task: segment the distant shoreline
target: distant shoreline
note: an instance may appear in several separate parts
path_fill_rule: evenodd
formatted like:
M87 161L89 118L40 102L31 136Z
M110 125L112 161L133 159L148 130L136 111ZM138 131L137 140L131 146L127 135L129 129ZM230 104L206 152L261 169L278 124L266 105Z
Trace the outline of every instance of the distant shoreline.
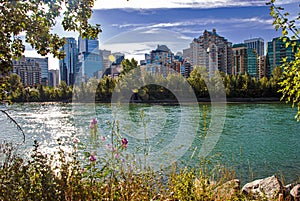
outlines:
M271 103L284 103L284 102L279 100L281 99L277 97L264 97L260 98L226 98L226 102L224 103L233 104L247 104L247 103L251 104L251 103L255 104L266 103L264 104ZM139 100L132 100L131 99L130 104L150 104L175 105L179 105L179 102L176 100L149 100L145 101ZM15 103L22 103L20 104L27 103L33 103L48 104L61 103L65 104L72 103L72 102L72 100L66 100L64 101L51 101L31 102L12 102ZM208 98L198 98L197 101L198 104L208 104L212 101ZM81 102L73 102L74 103L100 103L107 104L112 102L108 101L83 101ZM184 100L183 103L192 103L195 101L188 100ZM123 102L127 104L129 102Z

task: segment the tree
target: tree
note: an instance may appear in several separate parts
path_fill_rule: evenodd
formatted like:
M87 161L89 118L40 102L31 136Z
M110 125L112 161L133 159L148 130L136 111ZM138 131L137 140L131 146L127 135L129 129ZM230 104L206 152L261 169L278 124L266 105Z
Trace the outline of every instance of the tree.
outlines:
M300 13L293 19L289 13L284 11L284 8L276 5L276 0L272 0L266 4L270 6L270 14L274 19L273 24L276 30L281 29L284 43L285 41L287 46L292 45L295 55L295 60L289 61L284 57L283 62L282 68L283 68L282 78L279 83L280 89L279 91L283 94L281 99L286 101L287 103L291 103L293 107L297 104L298 111L295 117L299 122L300 118L300 44L299 40L300 28L297 27L300 20ZM291 36L292 41L287 43L285 37L285 36Z
M138 67L138 63L133 57L131 60L127 59L123 60L121 64L122 66L121 76L124 75L134 69Z
M96 38L101 31L99 24L91 25L88 21L92 14L92 8L94 4L94 0L81 0L79 1L71 0L7 0L0 0L0 76L8 73L12 66L12 60L20 58L23 54L25 50L24 42L21 35L25 36L25 41L41 55L44 56L49 53L60 59L64 57L64 53L59 49L65 44L65 39L50 31L56 24L60 16L62 19L62 25L65 31L75 31L85 38ZM1 80L0 96L0 100L5 100L5 94L6 84L5 80Z

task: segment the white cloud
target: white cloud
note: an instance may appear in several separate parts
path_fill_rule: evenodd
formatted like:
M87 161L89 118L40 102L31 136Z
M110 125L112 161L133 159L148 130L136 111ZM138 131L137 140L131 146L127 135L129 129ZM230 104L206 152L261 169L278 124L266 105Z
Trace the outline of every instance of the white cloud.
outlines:
M153 32L157 29L162 28L171 28L174 32L174 30L178 30L181 33L194 33L196 32L192 29L187 27L193 26L197 26L218 25L218 24L225 25L227 24L236 27L245 27L249 26L253 27L258 26L265 28L272 27L272 25L273 19L265 19L258 17L253 17L249 18L224 18L220 19L216 18L206 18L194 19L183 21L170 22L160 23L136 24L114 24L113 26L121 28L131 28L135 29L140 28L146 29L146 33L149 33L149 31Z
M185 36L181 34L169 30L154 28L147 28L145 29L135 29L135 30L120 34L100 44L101 49L107 49L113 52L121 52L125 54L126 58L134 58L138 61L144 59L144 54L149 52L154 49L156 49L157 45L166 45L175 53L187 47L190 42L191 42L191 38Z
M238 6L236 7L243 6L264 6L268 0L187 0L183 1L177 0L128 0L130 1L122 0L97 0L94 5L94 9L113 9L117 8L146 9L169 8L210 8L227 7ZM277 0L277 4L280 5L292 3L298 3L300 0Z

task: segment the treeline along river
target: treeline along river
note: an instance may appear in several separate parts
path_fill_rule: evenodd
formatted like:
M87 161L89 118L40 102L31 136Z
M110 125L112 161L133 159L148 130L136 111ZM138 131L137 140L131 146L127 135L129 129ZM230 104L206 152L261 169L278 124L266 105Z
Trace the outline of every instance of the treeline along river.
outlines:
M138 104L132 104L128 107L114 110L109 104L78 104L46 103L27 103L25 104L14 104L4 109L15 119L24 130L27 142L19 147L27 154L32 149L33 141L37 139L42 149L49 150L57 145L57 139L69 140L75 137L82 139L90 134L89 129L89 124L92 118L97 117L99 125L99 135L104 136L110 136L109 124L114 118L120 120L120 133L129 139L128 149L134 151L139 149L132 149L143 145L144 141L143 136L147 136L149 145L152 149L158 151L172 142L179 130L181 135L189 135L189 128L197 128L194 140L189 148L178 161L182 161L190 166L198 166L200 159L197 154L205 138L205 130L210 126L211 114L211 104L199 104L199 109L194 106L187 106L183 108L179 106ZM227 104L225 123L220 136L215 146L207 157L214 164L221 163L236 170L237 176L245 182L253 179L265 177L274 174L283 175L286 182L291 182L299 179L300 173L300 124L294 118L296 111L288 105L276 103L254 104ZM22 135L3 113L0 117L0 142L4 141L16 143L22 143ZM193 121L189 117L194 117L199 114L198 122ZM180 130L181 124L185 124L185 130ZM142 126L144 121L146 127ZM144 117L140 118L143 112Z

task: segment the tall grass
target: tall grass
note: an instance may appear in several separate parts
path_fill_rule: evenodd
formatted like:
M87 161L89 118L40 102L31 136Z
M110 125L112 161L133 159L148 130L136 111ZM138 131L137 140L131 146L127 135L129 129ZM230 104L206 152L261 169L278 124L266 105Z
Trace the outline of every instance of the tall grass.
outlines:
M136 158L132 155L125 152L130 143L120 135L118 122L111 122L111 137L99 136L97 119L92 119L90 126L90 145L86 146L87 140L83 144L76 138L72 139L70 151L65 151L66 142L58 141L57 151L51 154L44 154L35 140L33 147L32 154L28 157L21 156L18 151L17 146L7 143L0 144L0 200L34 200L61 201L66 200L70 201L97 200L119 200L123 201L132 200L201 200L205 201L214 200L250 200L245 195L241 194L238 183L235 179L235 172L220 165L213 168L209 167L209 160L202 159L198 167L190 168L174 163L168 168L155 171L150 167L145 164L145 160ZM147 157L147 153L145 149L145 157ZM145 141L145 145L149 142Z

